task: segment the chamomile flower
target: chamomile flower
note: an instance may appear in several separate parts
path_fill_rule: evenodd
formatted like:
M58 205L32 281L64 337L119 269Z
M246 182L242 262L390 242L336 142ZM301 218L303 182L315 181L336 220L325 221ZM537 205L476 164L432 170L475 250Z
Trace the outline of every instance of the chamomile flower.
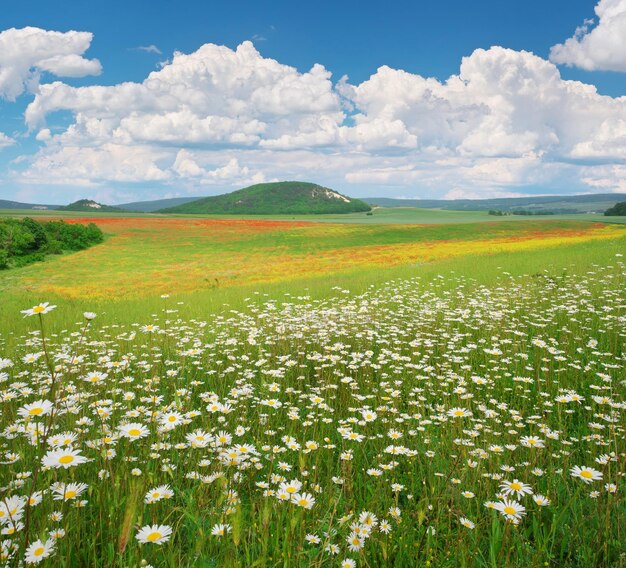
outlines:
M603 475L600 471L588 467L574 466L570 471L571 476L581 479L584 482L588 484L594 481L598 481L602 479Z
M147 525L141 528L136 535L136 539L142 544L150 543L160 545L170 540L172 529L169 525L154 525Z
M49 450L42 459L42 463L45 467L54 468L62 468L66 469L80 465L89 461L85 456L81 455L80 450L76 450L70 447L66 448Z

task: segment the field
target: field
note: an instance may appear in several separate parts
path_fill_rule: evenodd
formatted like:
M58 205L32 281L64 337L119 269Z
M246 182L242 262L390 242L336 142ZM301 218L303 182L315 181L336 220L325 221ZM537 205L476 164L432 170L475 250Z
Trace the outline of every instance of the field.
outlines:
M490 218L482 213L406 210L339 219L238 219L128 215L92 217L108 236L102 245L1 274L0 380L2 385L0 523L4 525L1 555L11 567L20 557L57 566L319 566L618 566L626 564L625 443L626 226L582 218ZM82 216L67 215L72 222L87 220ZM51 306L27 311L42 301Z

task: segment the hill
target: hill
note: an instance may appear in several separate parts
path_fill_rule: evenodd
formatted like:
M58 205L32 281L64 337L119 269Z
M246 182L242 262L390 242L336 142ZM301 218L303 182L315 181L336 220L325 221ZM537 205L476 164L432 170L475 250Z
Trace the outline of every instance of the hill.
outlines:
M54 210L59 209L60 205L31 204L0 199L0 209L20 209L49 210Z
M399 199L385 198L365 198L366 203L383 207L415 207L425 209L440 209L466 211L480 211L497 210L507 212L522 209L533 212L549 211L558 214L597 213L602 213L609 207L626 198L626 194L614 194L601 194L566 196L534 196L514 198L447 200Z
M157 211L165 208L169 208L199 200L199 197L182 197L178 198L172 198L147 201L142 201L120 204L116 206L127 211L144 212L149 213Z
M274 214L330 214L363 212L370 211L370 206L363 201L347 197L331 189L309 182L288 181L253 185L228 194L204 198L185 204L160 210L161 213L212 214L270 215Z
M88 199L82 199L62 207L58 207L58 210L65 211L92 212L120 212L125 211L119 207L107 206Z

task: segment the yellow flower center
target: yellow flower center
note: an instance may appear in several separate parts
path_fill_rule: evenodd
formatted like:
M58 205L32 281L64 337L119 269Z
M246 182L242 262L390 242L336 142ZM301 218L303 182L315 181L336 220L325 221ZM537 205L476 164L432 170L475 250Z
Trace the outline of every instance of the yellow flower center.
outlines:
M590 471L586 470L582 470L580 474L582 478L590 479L594 476L593 475Z
M29 415L38 415L43 413L43 408L39 407L35 408L34 408L29 411Z
M73 490L69 490L65 492L65 498L67 499L71 499L77 496L77 492Z
M296 491L297 490L293 487L287 487L286 489L287 493L295 493Z
M33 555L39 557L37 556L41 556L45 551L44 547L38 547L38 548L34 550Z
M68 464L73 462L74 460L74 456L70 455L65 455L59 458L59 463L64 464Z
M510 506L506 506L503 510L506 514L510 515L514 515L516 513L516 509L515 508Z
M169 418L168 416L168 421L171 422L175 422L177 418L175 417L177 416L170 416Z
M160 532L156 531L151 533L146 537L148 541L153 542L154 542L161 538L162 536Z
M128 434L133 437L139 436L141 433L142 432L138 429L134 428L128 431Z
M41 313L45 311L45 307L41 306L37 306L32 309L33 313L37 313L37 314ZM43 552L43 549L42 550Z
M463 416L464 412L463 410L458 410L454 412L454 415L457 416Z
M518 491L522 489L522 487L520 483L511 483L510 486L511 489L515 491Z

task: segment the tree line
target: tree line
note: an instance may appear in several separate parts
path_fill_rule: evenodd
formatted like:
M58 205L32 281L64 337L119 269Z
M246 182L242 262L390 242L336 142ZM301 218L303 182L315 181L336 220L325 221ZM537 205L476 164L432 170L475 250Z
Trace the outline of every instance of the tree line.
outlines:
M22 219L0 218L0 270L27 265L33 262L44 260L47 255L82 250L104 241L104 236L100 228L93 223L85 224L69 224L62 220L42 222L27 217Z

